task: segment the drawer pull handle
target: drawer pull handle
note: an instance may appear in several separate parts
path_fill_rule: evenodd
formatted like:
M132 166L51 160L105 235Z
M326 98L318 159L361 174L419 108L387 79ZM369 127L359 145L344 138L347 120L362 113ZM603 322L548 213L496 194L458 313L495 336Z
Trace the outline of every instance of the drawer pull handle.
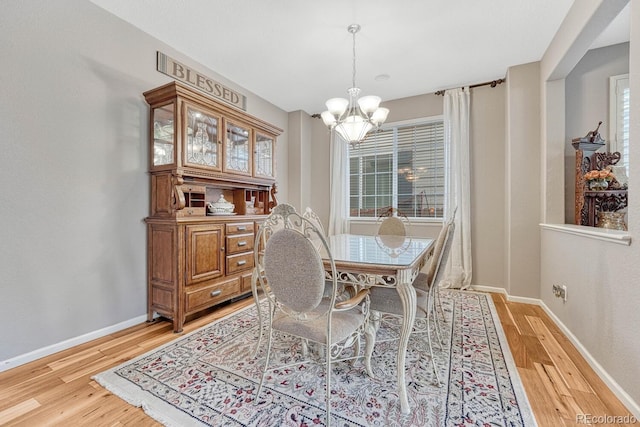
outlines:
M241 241L237 243L237 246L246 246L247 244L247 242L245 241Z
M246 260L241 260L236 263L238 264L236 265L241 266L246 264Z
M210 296L213 297L219 296L222 292L221 290L215 290L210 293Z
M237 229L239 231L246 231L247 227L245 226L238 226Z

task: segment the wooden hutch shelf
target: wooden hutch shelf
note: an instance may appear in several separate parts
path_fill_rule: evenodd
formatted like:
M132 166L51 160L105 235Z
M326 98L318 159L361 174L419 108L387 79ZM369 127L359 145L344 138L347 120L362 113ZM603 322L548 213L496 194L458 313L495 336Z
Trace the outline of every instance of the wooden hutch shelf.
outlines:
M148 238L148 321L157 313L172 320L174 332L180 332L187 317L223 302L250 293L254 257L254 238L259 225L277 202L273 196L275 189L275 143L282 130L233 107L221 103L178 82L173 82L143 93L151 109L150 122L150 216L146 219ZM216 215L209 213L207 206L222 197L235 205L233 213Z

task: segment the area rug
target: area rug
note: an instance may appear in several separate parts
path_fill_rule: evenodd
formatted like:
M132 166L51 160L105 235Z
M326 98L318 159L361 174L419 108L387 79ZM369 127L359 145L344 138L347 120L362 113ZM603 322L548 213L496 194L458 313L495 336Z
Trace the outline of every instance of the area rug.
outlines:
M401 415L396 385L395 360L397 341L377 342L372 361L375 378L367 376L361 362L334 364L331 379L331 426L536 426L535 421L524 392L491 298L485 294L465 291L447 290L441 293L444 311L443 346L434 353L443 387L437 387L423 335L411 335L406 362L406 377L411 414ZM95 377L97 382L132 405L142 407L151 417L168 426L299 426L326 425L325 413L324 368L314 363L300 363L296 368L272 372L257 400L256 394L265 356L263 347L253 359L259 328L256 310L253 305ZM297 339L282 337L284 343L275 347L277 359L295 361L299 356L300 343ZM392 329L383 325L377 337L390 336Z

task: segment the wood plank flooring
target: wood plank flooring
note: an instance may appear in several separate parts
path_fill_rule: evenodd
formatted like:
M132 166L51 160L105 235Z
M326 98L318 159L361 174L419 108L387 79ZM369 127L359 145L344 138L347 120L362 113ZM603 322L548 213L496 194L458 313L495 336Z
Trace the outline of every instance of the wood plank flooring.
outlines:
M497 310L523 384L537 421L540 427L599 425L633 425L615 421L632 420L630 413L592 369L569 340L539 306L505 301L504 294L491 294Z
M107 391L91 379L92 375L117 365L222 317L237 309L253 303L253 299L248 298L220 308L185 325L183 333L174 334L170 323L165 321L141 324L18 367L0 374L0 425L15 426L36 426L53 425L76 426L160 426L140 409L134 407ZM500 318L526 392L539 426L545 427L589 425L583 414L598 416L629 416L629 412L594 372L571 343L560 331L539 306L507 302L502 294L491 294Z

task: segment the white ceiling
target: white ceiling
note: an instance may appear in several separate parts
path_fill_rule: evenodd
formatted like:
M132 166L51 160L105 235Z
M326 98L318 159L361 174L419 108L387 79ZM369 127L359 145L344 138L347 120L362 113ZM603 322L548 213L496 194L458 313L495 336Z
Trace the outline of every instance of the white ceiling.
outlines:
M332 97L346 97L352 78L352 36L347 31L348 24L357 23L362 27L356 38L357 83L363 95L376 94L386 101L463 85L479 83L504 77L509 66L540 60L574 0L322 0L215 0L90 0L93 2L225 77L286 111L303 110L310 114L323 112L325 100ZM628 12L625 30L611 31L593 45L599 47L628 40ZM380 75L389 75L387 80L375 79Z

